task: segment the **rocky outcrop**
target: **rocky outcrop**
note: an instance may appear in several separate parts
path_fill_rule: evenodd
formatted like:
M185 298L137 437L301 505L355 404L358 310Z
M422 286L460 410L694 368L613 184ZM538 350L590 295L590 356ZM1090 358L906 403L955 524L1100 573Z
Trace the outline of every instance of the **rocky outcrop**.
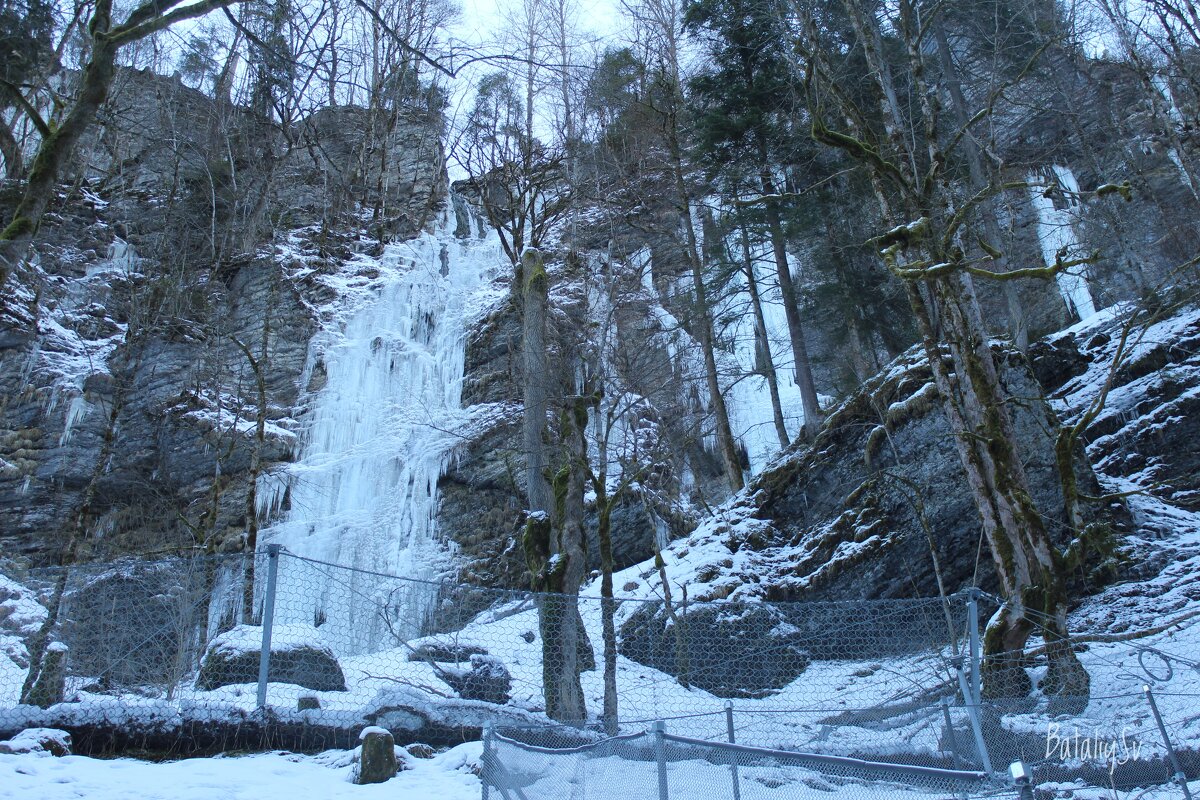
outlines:
M719 697L764 697L793 682L808 666L811 660L803 645L801 631L789 623L784 614L766 603L745 606L710 604L683 612L679 620L672 624L660 604L646 604L633 613L620 629L620 652L624 657L676 676L684 686L693 685Z
M769 600L859 600L935 596L975 585L998 592L991 559L974 502L962 489L965 480L927 363L916 349L897 360L831 413L812 446L794 450L753 480L745 493L717 517L674 546L667 565L673 581L690 583L692 602L748 596ZM1053 441L1056 419L1022 355L996 344L995 354L1012 401L1011 410L1034 500L1061 546L1069 543ZM1088 503L1087 514L1122 531L1129 520L1123 506L1115 501ZM1113 565L1112 553L1096 553L1075 578L1083 587L1103 579ZM1076 475L1082 495L1097 497L1103 493L1085 458L1076 458Z
M1033 367L1065 422L1076 423L1111 376L1111 385L1103 407L1086 430L1087 454L1115 491L1140 490L1165 502L1192 511L1200 510L1200 450L1195 444L1200 437L1200 311L1186 305L1182 310L1141 308L1131 323L1127 315L1137 308L1129 305L1036 344L1030 354ZM1128 334L1121 358L1117 356L1127 324Z
M445 665L436 669L435 673L457 693L460 698L467 700L475 700L502 705L510 700L512 682L510 673L498 657L476 653L469 656L469 668Z
M440 114L427 109L403 108L395 112L374 111L352 106L321 108L301 123L294 135L297 144L285 154L271 200L285 215L288 228L339 221L345 224L358 207L369 217L368 234L374 238L414 236L428 225L447 200L448 190L445 173Z
M861 599L938 595L938 570L946 592L973 585L996 589L990 554L982 537L977 508L963 487L966 482L927 362L914 349L868 383L833 413L813 446L760 476L751 486L755 504L753 516L770 523L775 541L746 541L749 548L784 547L789 551L772 582L770 593L780 598ZM1013 400L1010 409L1033 497L1050 530L1063 546L1070 542L1052 437L1058 422L1023 357L1014 350L995 349L1003 383ZM1087 460L1078 458L1076 471L1081 493L1095 497L1101 491ZM1088 512L1095 517L1120 516L1120 510L1090 506Z

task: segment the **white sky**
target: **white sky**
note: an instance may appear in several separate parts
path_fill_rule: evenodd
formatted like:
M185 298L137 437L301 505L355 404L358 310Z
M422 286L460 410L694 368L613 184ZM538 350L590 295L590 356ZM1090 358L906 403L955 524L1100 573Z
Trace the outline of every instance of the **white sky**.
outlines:
M502 9L514 3L509 0L460 0L462 10L461 19L455 30L455 36L470 42L481 43L495 36L497 26L503 17ZM614 36L618 28L619 3L615 0L576 0L579 20L587 31L600 36Z

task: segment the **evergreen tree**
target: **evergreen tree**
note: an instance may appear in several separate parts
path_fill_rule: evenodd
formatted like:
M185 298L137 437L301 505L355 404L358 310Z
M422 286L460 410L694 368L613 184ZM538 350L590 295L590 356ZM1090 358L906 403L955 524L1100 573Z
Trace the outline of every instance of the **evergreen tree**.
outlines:
M786 205L780 201L778 168L786 159L793 137L791 103L796 77L785 49L790 38L784 22L786 8L772 0L697 0L686 7L685 22L688 29L705 37L712 66L691 80L699 152L713 165L736 164L757 178L762 199L762 216L769 233L779 287L782 294L792 348L796 381L801 393L806 433L814 435L822 417L802 323L797 291L789 259L784 223Z

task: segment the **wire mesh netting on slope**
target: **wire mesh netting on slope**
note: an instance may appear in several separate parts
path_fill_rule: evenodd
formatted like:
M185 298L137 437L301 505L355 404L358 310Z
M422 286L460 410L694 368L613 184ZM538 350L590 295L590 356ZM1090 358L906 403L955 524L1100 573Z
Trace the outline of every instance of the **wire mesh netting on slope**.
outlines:
M256 557L220 556L90 565L10 575L0 586L0 736L33 726L68 728L83 749L138 747L184 750L269 746L310 749L352 745L363 725L387 726L400 740L450 743L480 736L490 722L499 737L548 748L592 746L614 736L644 736L656 721L666 721L669 736L776 751L794 751L943 770L1002 772L1020 758L1045 785L1125 788L1169 785L1177 772L1200 778L1200 627L1190 616L1156 621L1153 634L1121 641L1090 641L1076 648L1092 679L1088 698L1045 697L1037 686L1048 670L1043 642L1035 636L1015 658L1034 688L1020 699L979 697L969 629L994 610L985 597L972 615L969 596L858 602L694 602L537 594L413 580L304 559L284 552ZM769 769L782 770L789 785L874 785L863 776L814 777L812 765L785 763L759 752L746 760L750 790L769 789ZM733 757L719 748L696 760L681 740L669 748L678 786ZM1164 723L1160 729L1142 685L1152 688ZM617 763L589 757L588 771Z

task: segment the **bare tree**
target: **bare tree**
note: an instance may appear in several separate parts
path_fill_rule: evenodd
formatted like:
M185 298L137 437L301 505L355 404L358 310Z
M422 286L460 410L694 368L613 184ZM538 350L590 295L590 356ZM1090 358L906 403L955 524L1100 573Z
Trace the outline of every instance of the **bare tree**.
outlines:
M706 263L703 250L697 231L696 200L688 179L684 155L684 114L683 79L680 50L683 35L681 10L669 0L639 0L625 3L625 8L639 28L643 48L657 60L656 76L659 82L658 102L653 109L660 122L666 153L666 168L674 194L673 198L679 217L679 233L684 243L684 254L691 272L693 297L692 320L704 363L709 404L714 418L717 444L725 470L725 476L731 491L738 492L744 487L742 463L733 434L717 368L712 313L705 277Z

